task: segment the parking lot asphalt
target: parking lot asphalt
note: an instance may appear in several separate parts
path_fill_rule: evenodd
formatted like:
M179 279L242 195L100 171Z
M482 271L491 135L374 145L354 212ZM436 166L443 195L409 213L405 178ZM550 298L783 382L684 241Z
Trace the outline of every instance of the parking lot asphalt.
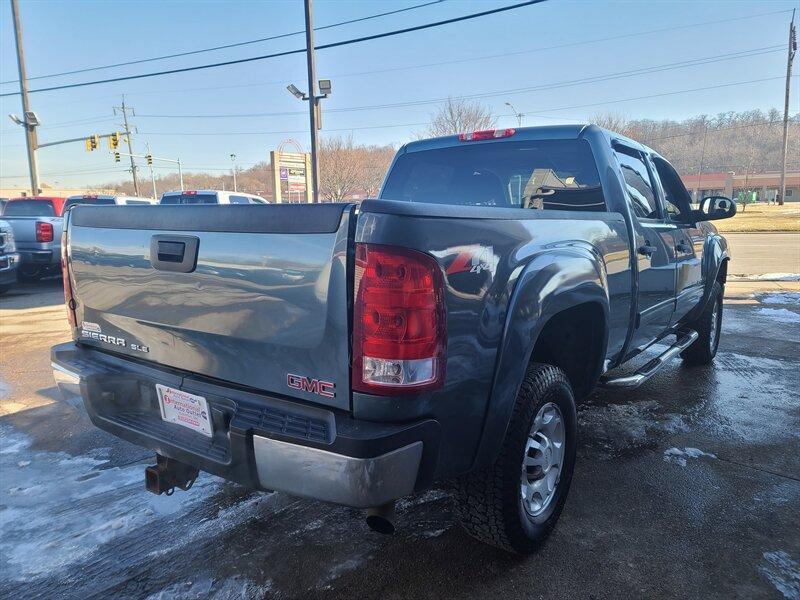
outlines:
M0 597L11 598L703 598L800 598L800 289L797 284L728 284L721 347L713 367L689 368L676 361L636 391L597 391L579 408L580 446L573 484L562 518L547 543L531 558L513 557L472 540L455 525L445 489L437 489L399 503L398 533L388 538L367 530L361 512L275 493L256 493L204 475L190 491L159 498L144 491L143 470L153 455L94 428L83 410L59 403L49 367L48 347L68 338L59 281L53 280L20 288L0 302Z

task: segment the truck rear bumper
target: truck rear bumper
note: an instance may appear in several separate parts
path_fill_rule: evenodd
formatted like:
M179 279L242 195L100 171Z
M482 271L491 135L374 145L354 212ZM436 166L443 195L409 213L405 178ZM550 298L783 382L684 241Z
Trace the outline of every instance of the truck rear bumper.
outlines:
M41 250L19 249L19 252L22 264L27 265L54 266L60 263L60 255L51 250Z
M75 405L82 402L95 425L121 438L202 470L253 488L278 491L359 508L378 506L427 487L431 484L438 452L439 424L431 420L399 424L358 421L342 411L333 411L286 399L226 386L184 373L153 366L70 342L53 347L51 356L54 378L66 402ZM155 387L157 383L204 396L208 403L214 429L212 438L161 419Z

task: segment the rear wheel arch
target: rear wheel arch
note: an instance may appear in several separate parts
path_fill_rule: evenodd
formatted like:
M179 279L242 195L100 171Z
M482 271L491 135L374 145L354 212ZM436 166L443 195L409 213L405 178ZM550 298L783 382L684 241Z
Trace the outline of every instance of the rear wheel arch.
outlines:
M593 257L576 253L557 256L541 256L528 265L518 278L509 302L503 336L499 342L494 378L486 410L483 430L473 464L473 468L489 465L496 459L510 422L514 403L535 350L538 357L560 356L562 365L565 357L552 350L554 333L546 334L549 347L537 346L543 332L556 330L557 325L567 323L569 315L582 317L580 323L592 322L593 347L597 350L591 361L591 368L585 376L578 376L577 364L573 362L569 368L577 384L576 396L587 394L601 372L608 341L609 303L603 266ZM585 319L584 314L591 314L594 319Z

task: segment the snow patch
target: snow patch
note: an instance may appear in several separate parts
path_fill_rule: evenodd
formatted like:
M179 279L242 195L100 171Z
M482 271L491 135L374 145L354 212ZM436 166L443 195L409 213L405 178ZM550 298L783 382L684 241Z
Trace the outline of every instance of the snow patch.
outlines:
M270 579L266 583L259 585L250 580L237 576L225 579L216 580L210 577L201 577L194 581L187 581L174 584L156 593L149 595L145 600L197 600L201 599L230 600L237 599L260 600L266 597L273 587L273 583Z
M800 293L792 292L787 292L785 293L777 293L758 297L760 302L764 304L798 305L800 306Z
M63 452L30 451L31 439L7 427L0 427L2 450L0 454L0 504L6 508L0 512L0 570L5 578L23 581L54 574L89 557L103 545L117 537L149 524L155 519L180 511L188 510L218 485L216 477L202 476L189 492L182 492L180 503L164 496L154 496L144 490L141 464L107 468L107 461L83 455L75 457ZM101 456L107 450L94 453Z
M768 281L784 281L791 282L800 281L800 274L794 273L764 273L766 274L750 275L729 275L729 279L734 280Z
M687 447L682 450L678 448L672 447L664 451L664 461L667 462L675 463L683 467L685 467L687 463L687 458L696 459L700 457L717 458L715 454L711 453L707 453L699 449L691 447Z
M761 308L757 310L758 314L763 315L775 320L785 323L800 323L800 314L784 308L776 309L778 308Z
M788 553L784 551L771 551L762 554L763 560L758 569L783 596L788 599L795 599L800 598L800 563L792 559Z

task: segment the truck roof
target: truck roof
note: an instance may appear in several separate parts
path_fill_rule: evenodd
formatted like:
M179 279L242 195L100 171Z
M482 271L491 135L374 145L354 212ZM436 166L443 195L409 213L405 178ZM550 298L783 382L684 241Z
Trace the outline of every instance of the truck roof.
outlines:
M570 124L512 128L514 133L506 137L500 137L476 143L526 141L579 139L589 128L602 132L610 142L614 140L622 141L635 148L654 152L640 143L625 136L598 126L584 123L585 124ZM459 135L452 135L420 140L408 143L401 150L407 152L412 152L458 146L466 142L460 140ZM503 131L502 127L494 130Z

